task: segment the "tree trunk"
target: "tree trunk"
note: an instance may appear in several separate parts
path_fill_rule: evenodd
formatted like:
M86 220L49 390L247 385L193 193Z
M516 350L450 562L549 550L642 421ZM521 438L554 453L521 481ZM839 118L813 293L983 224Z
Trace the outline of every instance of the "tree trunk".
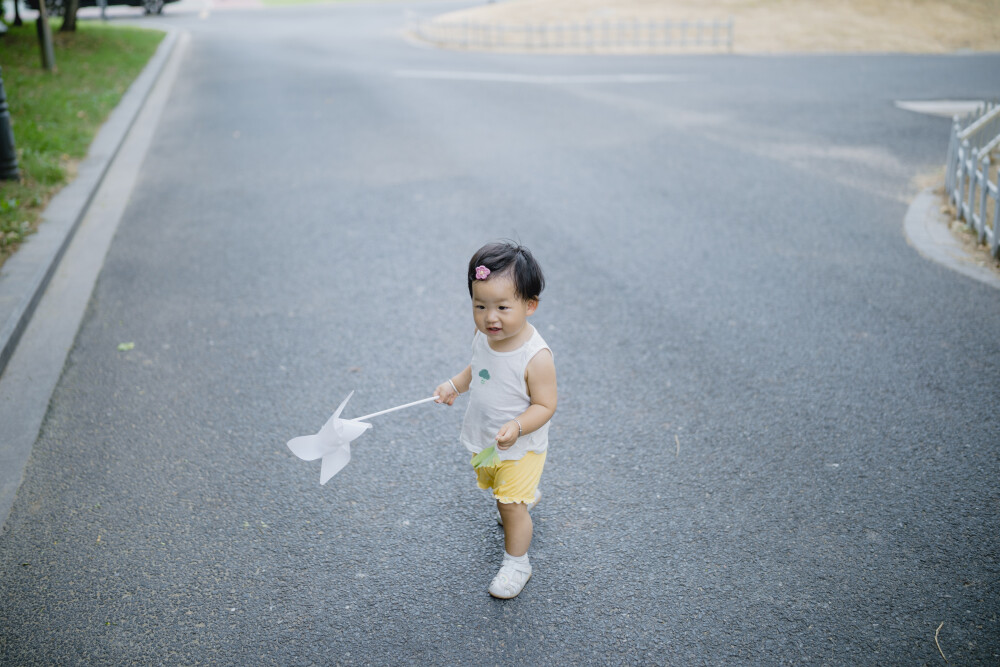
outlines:
M21 18L19 10L20 0L14 0L14 7L15 17L13 26L23 26L23 22Z
M63 32L74 32L76 29L76 15L79 4L79 0L67 0L64 4L63 22L60 31Z
M45 0L39 0L39 15L36 23L41 51L43 69L53 72L56 68L52 37L45 5Z

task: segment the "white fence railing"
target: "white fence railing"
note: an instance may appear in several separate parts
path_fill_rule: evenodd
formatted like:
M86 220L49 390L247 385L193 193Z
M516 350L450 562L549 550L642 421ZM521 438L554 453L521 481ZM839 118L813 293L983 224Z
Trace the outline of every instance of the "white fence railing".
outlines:
M533 25L506 25L493 23L466 21L447 22L418 18L411 15L409 19L409 31L420 39L440 46L454 48L542 51L637 52L667 52L677 50L732 51L734 23L732 18L722 21L637 20L625 21L600 20L571 23L549 23Z
M980 243L987 243L993 257L1000 258L1000 176L991 165L991 156L1000 146L1000 105L993 102L960 120L956 115L953 123L947 158L945 182L949 203L955 207L957 218L965 221L969 229L976 233Z

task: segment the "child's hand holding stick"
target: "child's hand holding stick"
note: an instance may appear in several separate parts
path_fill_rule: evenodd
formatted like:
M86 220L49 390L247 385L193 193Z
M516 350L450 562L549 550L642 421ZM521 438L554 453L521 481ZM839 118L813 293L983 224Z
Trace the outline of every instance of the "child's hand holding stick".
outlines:
M436 402L445 404L451 406L461 393L468 390L471 383L471 366L469 366L456 376L442 383L435 389L434 394L436 398Z

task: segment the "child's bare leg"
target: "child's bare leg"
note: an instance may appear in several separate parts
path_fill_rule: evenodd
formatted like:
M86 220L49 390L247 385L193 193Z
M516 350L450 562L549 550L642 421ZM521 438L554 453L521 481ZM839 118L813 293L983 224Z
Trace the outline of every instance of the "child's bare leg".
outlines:
M525 503L502 503L498 502L497 505L502 518L505 537L505 551L512 556L522 556L528 551L533 533L533 523Z

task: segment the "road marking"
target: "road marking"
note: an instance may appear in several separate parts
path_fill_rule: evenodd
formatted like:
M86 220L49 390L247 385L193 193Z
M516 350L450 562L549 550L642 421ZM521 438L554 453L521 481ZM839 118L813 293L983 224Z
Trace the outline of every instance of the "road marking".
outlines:
M395 77L404 78L441 80L539 84L544 85L611 83L642 84L653 83L671 83L689 81L690 77L686 75L666 74L626 74L558 75L541 75L489 72L414 70L398 70L393 73Z
M984 106L984 102L980 100L940 100L914 101L896 100L895 107L917 113L951 118L956 115L964 115L972 112Z

